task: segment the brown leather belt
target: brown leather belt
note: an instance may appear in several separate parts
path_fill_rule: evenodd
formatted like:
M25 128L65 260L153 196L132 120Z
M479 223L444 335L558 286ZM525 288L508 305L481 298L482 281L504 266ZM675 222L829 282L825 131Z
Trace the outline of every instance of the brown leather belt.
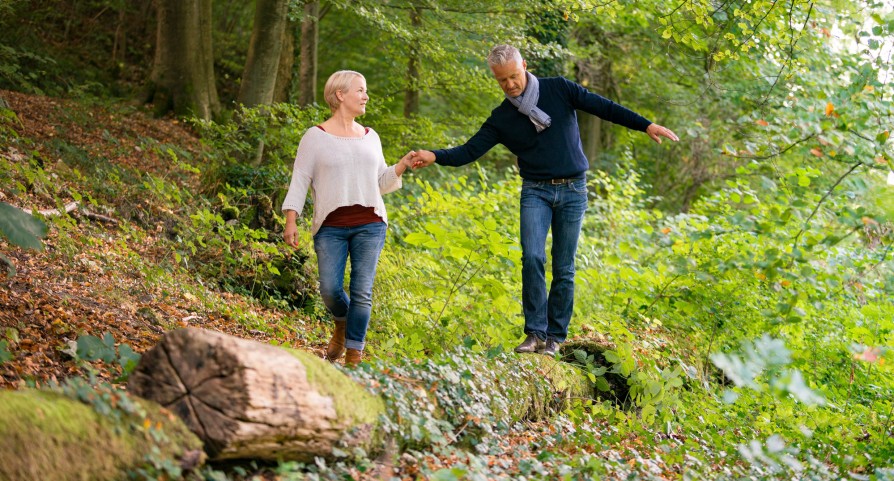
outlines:
M579 177L575 178L560 178L538 181L534 182L545 184L556 185L560 185L574 182L580 180L584 180L584 177Z

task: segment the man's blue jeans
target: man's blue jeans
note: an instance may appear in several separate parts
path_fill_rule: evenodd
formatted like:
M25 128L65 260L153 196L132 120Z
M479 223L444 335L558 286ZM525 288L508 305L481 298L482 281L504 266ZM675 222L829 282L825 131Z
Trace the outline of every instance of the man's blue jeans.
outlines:
M335 319L346 321L346 348L363 350L365 337L371 314L373 284L379 256L384 245L386 233L386 224L382 221L352 227L322 226L314 237L314 246L318 260L320 291L324 303ZM345 269L349 256L351 261L351 270L349 286L350 296L345 293L344 286Z
M520 234L522 249L522 297L525 320L525 333L533 335L542 340L565 341L573 309L574 295L575 256L582 223L587 206L587 190L585 178L575 181L555 185L545 182L523 181L520 202ZM547 297L545 272L545 247L547 235L552 228L552 281Z

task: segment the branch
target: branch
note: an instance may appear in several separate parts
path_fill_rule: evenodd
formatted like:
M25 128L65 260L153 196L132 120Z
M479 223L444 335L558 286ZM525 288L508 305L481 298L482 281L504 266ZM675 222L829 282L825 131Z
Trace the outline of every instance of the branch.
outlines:
M804 225L794 238L792 250L794 251L797 247L798 242L801 236L806 230L810 222L826 199L831 195L834 190L845 178L862 165L864 165L861 161L857 161L848 171L841 175L825 194L822 197L804 223Z
M793 143L784 149L778 152L764 156L758 156L754 155L750 156L744 155L732 155L733 158L738 158L760 160L765 160L780 156L790 150L796 146L813 138L817 136L817 134L811 134Z
M71 213L79 208L79 202L70 202L64 205L63 210L55 209L46 209L37 211L41 216L48 217L53 217ZM78 213L91 220L113 224L118 224L117 220L108 216L103 215L92 212L86 209L80 209ZM21 210L26 213L31 214L35 210L18 207Z

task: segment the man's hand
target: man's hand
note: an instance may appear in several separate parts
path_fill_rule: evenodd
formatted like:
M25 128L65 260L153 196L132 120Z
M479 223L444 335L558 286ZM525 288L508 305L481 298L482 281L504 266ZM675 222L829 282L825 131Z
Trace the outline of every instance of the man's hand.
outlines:
M425 150L416 150L413 159L414 161L413 166L413 170L429 166L435 162L436 158L435 154L433 152Z
M646 132L650 137L653 140L659 144L661 144L663 140L659 137L665 137L675 142L679 140L678 136L673 132L669 129L658 124L652 123L647 127Z

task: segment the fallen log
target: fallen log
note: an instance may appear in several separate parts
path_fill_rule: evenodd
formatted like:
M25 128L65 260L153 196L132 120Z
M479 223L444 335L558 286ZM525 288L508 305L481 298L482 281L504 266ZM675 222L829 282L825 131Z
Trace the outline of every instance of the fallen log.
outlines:
M116 420L108 414L101 416L93 407L56 392L33 390L0 391L0 481L40 480L45 481L113 481L128 479L139 470L151 470L169 460L178 460L181 468L192 468L202 464L204 457L200 441L175 417L148 401L132 399L140 407L136 410L146 414L146 418L138 419L123 415Z
M157 345L143 355L128 383L128 390L139 396L153 400L177 414L205 444L206 452L215 460L246 458L273 460L286 459L309 461L318 456L327 456L341 443L345 446L373 447L380 441L375 438L378 416L384 412L384 402L352 381L330 364L308 353L290 350L201 329L188 328L168 332Z
M182 418L187 426L204 441L207 453L215 460L251 458L255 459L308 461L317 456L331 458L334 450L343 452L352 447L361 447L371 454L386 449L386 435L380 424L380 416L388 415L383 399L371 393L329 363L308 353L286 349L196 328L186 328L167 333L155 347L145 353L130 378L128 389L135 394L156 401ZM564 406L564 399L593 397L594 387L587 376L571 365L538 355L517 356L513 354L484 367L489 370L487 388L502 392L477 392L482 408L510 423L524 418L541 418ZM465 413L437 408L437 384L458 383L449 379L425 380L407 378L398 381L432 399L432 416L469 416ZM463 425L463 419L449 421L455 426ZM469 377L484 376L481 372L470 372ZM386 390L382 396L395 394Z

